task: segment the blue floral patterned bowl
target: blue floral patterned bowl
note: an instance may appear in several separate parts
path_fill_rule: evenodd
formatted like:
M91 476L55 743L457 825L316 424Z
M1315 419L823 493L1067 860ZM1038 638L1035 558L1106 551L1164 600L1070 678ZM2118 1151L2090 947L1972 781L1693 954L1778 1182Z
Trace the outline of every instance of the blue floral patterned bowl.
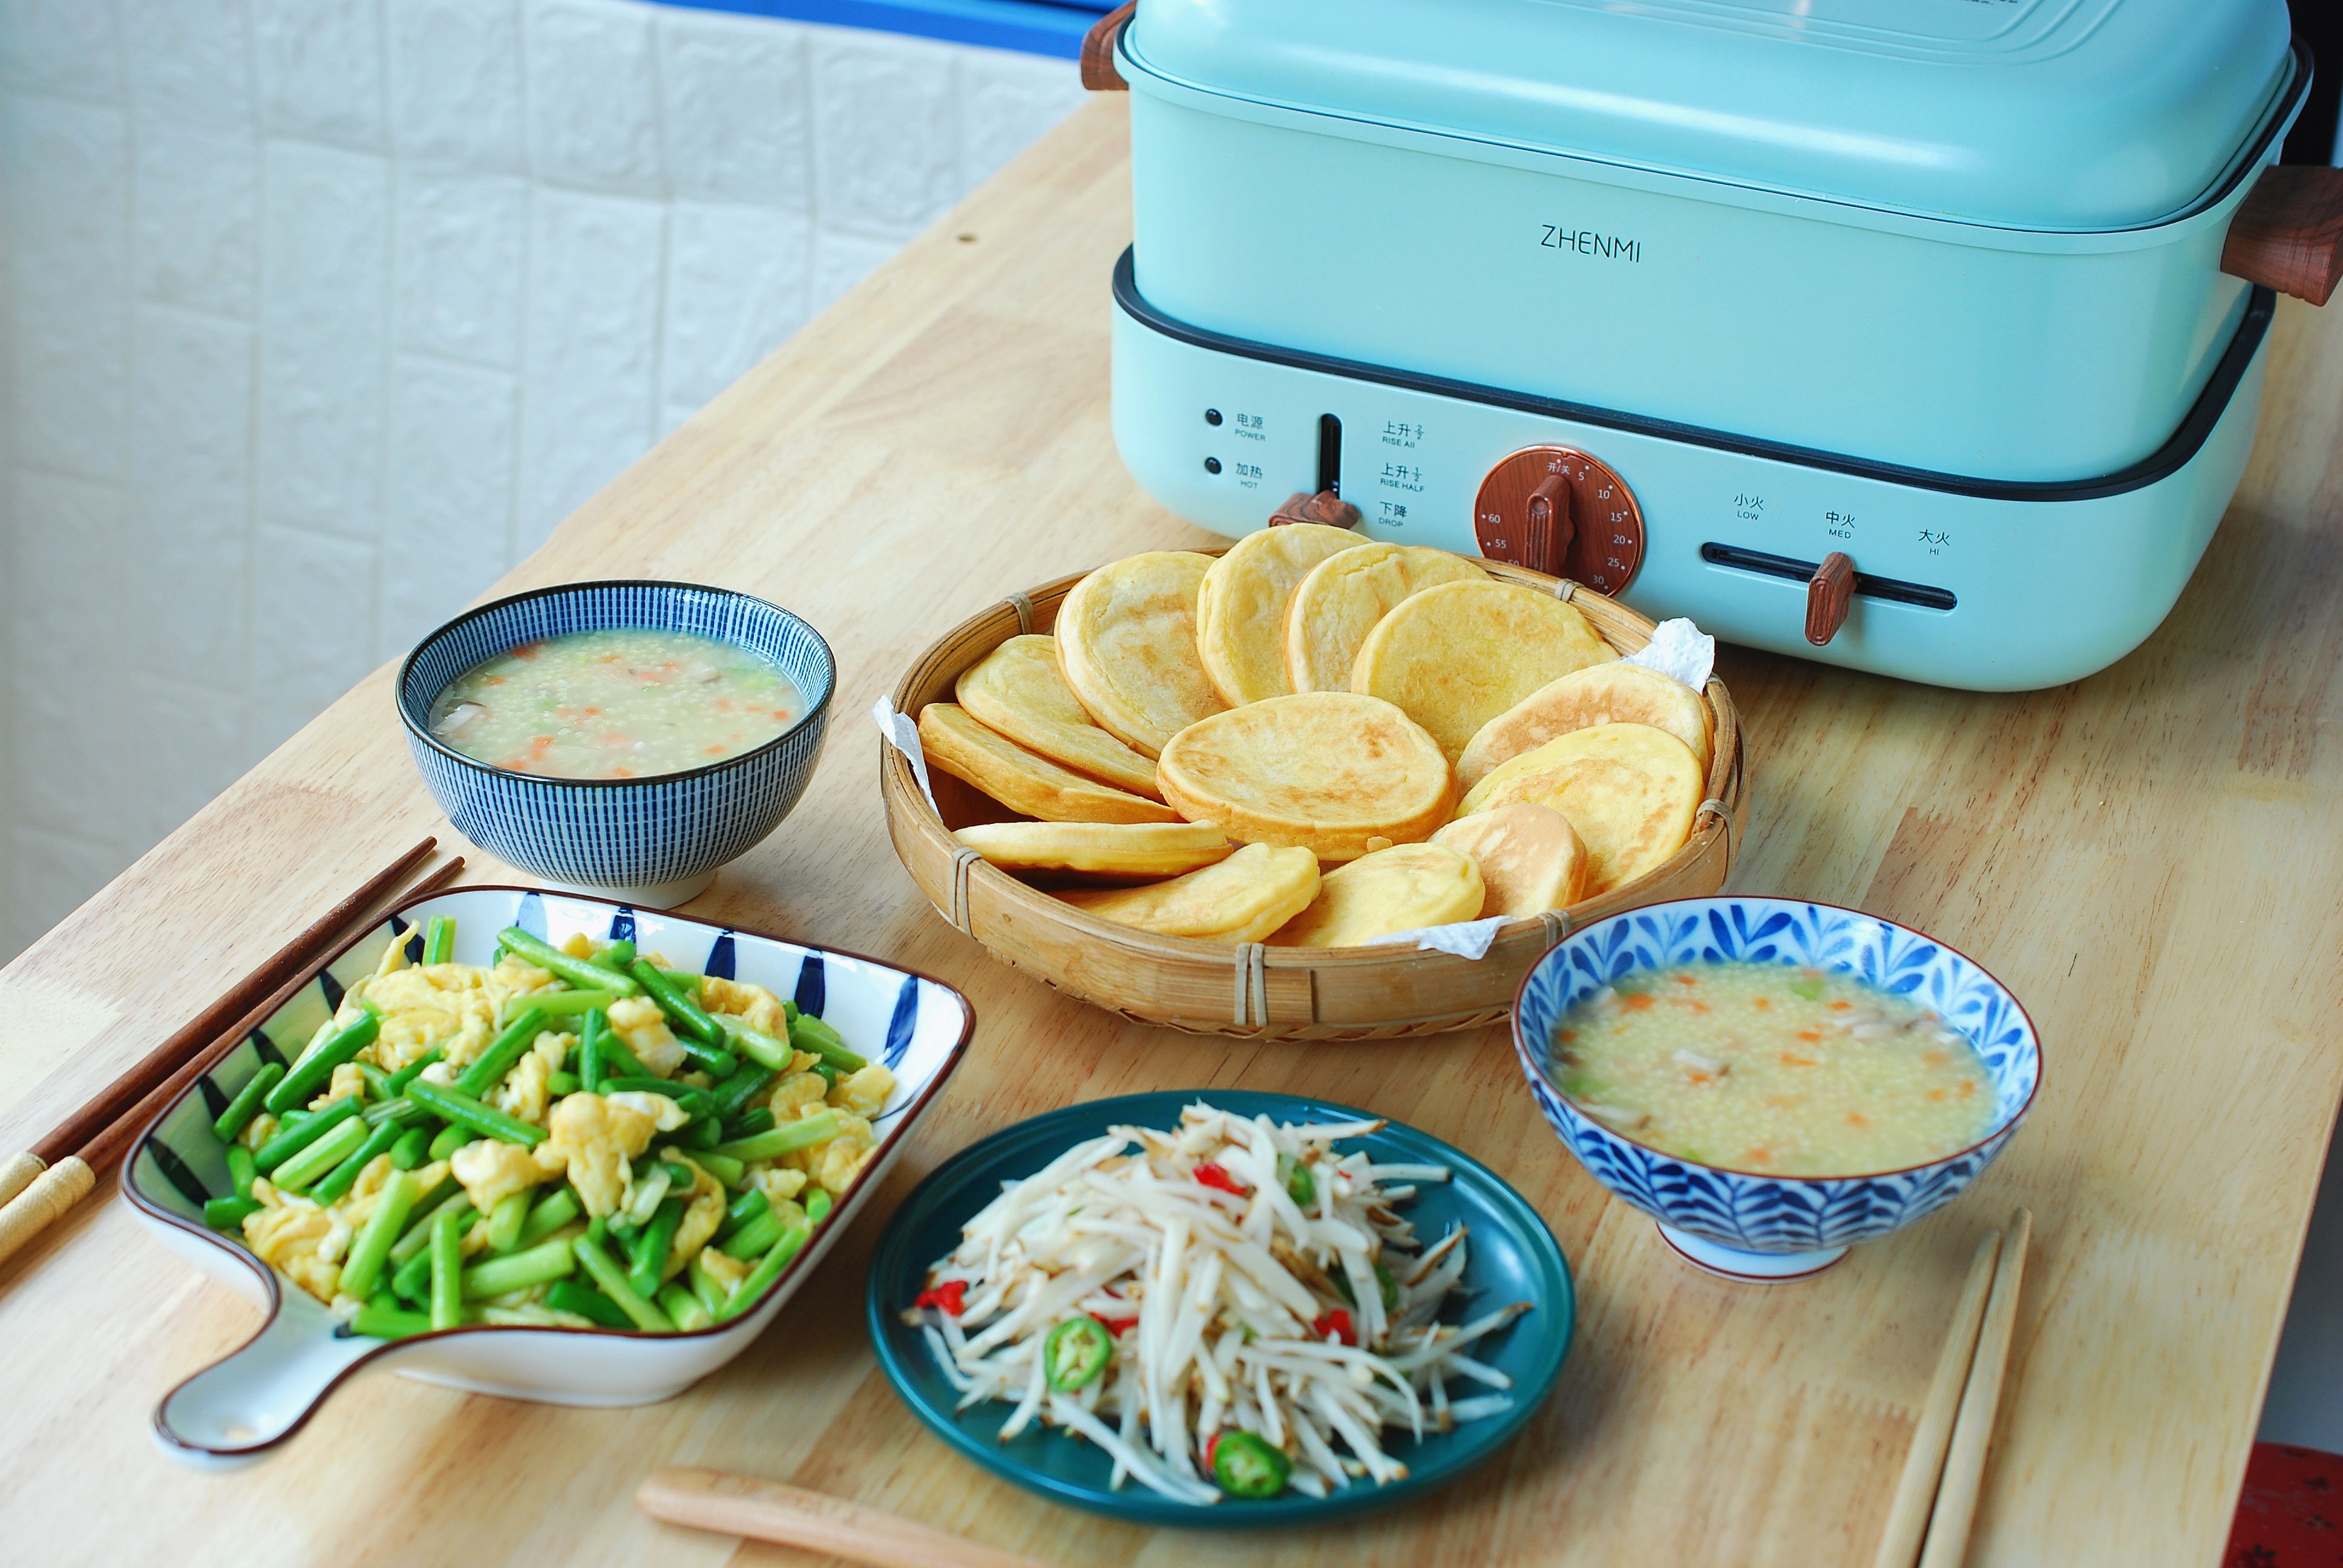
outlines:
M2034 1101L2040 1077L2040 1050L2032 1021L2009 990L1966 957L1920 933L1861 911L1789 900L1723 896L1652 904L1592 923L1558 943L1525 976L1513 1012L1516 1050L1544 1115L1587 1170L1621 1199L1658 1220L1663 1237L1693 1262L1728 1278L1774 1281L1805 1277L1834 1263L1855 1242L1875 1239L1924 1216L1956 1197L2002 1151ZM1579 1111L1560 1091L1552 1038L1559 1019L1597 989L1637 971L1716 960L1771 963L1843 973L1928 1008L1977 1048L1997 1099L1996 1120L1982 1141L1943 1159L1902 1170L1845 1178L1788 1177L1733 1171L1684 1161L1624 1137Z
M837 674L830 648L809 623L770 603L728 589L670 582L618 580L565 585L520 594L470 610L427 637L407 658L397 678L397 703L416 762L432 796L457 829L479 848L551 883L651 907L670 907L703 891L719 867L741 855L772 831L798 801L811 776L823 739ZM697 634L750 650L777 667L798 686L806 701L806 712L784 733L759 748L704 767L637 779L563 779L514 772L463 756L432 737L427 725L431 703L457 676L489 657L545 638L615 627L653 628Z

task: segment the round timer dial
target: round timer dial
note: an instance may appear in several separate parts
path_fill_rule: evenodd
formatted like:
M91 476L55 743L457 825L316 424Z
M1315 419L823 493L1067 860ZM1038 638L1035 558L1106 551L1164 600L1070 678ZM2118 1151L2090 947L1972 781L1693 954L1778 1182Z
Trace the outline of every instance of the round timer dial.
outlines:
M1636 500L1625 483L1607 465L1578 449L1559 446L1538 446L1517 451L1498 463L1483 480L1474 505L1474 529L1482 555L1575 580L1607 595L1616 595L1628 586L1639 568L1644 546L1644 525Z

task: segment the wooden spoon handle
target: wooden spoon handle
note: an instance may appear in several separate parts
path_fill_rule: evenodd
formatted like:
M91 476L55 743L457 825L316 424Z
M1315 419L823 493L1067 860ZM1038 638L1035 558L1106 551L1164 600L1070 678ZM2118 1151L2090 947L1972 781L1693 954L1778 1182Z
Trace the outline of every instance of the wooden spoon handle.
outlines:
M1031 1559L988 1547L844 1499L793 1486L699 1468L668 1468L654 1473L637 1490L637 1505L656 1519L716 1533L771 1542L880 1568L1041 1568Z

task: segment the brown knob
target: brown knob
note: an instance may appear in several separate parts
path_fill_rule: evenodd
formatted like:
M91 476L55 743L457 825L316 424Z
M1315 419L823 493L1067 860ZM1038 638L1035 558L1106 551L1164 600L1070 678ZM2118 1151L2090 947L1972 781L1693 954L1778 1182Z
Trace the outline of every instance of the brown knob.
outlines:
M1821 563L1808 582L1805 628L1806 640L1817 647L1827 645L1845 624L1850 611L1855 579L1855 565L1845 553L1831 552Z
M2343 276L2343 168L2288 165L2267 167L2234 214L2226 235L2220 264L2223 272L2323 307Z
M1332 489L1315 493L1296 492L1277 508L1269 519L1269 527L1302 523L1311 523L1344 528L1355 528L1362 517L1357 508L1342 500Z
M1566 475L1555 473L1548 475L1531 493L1526 505L1527 525L1523 564L1535 571L1560 576L1574 537L1570 485Z
M1121 77L1115 63L1115 47L1122 28L1135 15L1136 0L1132 0L1103 15L1086 33L1080 54L1080 76L1084 88L1093 91L1128 91L1128 84Z

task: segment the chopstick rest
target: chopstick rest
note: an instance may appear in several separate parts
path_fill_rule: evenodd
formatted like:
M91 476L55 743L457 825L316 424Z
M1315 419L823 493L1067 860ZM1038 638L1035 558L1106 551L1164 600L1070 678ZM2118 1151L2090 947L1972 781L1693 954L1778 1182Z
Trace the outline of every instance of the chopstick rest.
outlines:
M1034 1560L986 1546L887 1513L807 1489L700 1468L668 1468L653 1473L639 1487L635 1499L644 1513L662 1521L715 1533L780 1543L880 1568L1042 1568Z

